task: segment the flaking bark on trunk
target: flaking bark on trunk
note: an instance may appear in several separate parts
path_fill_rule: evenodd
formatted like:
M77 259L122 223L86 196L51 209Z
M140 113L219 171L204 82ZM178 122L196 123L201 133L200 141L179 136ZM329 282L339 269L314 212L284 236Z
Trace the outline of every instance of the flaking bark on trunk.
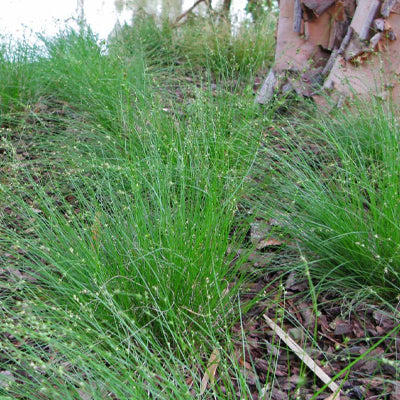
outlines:
M275 63L256 98L256 102L262 104L268 103L274 95L283 92L293 91L300 95L313 98L318 102L321 98L322 89L339 93L341 97L356 94L374 94L383 98L393 97L395 101L400 101L400 38L400 0L281 0L276 37Z

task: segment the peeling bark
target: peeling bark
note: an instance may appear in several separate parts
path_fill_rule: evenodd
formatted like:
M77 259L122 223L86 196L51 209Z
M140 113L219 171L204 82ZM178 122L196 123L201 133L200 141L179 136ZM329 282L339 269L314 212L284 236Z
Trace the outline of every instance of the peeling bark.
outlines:
M262 104L268 103L276 93L292 90L301 95L317 99L318 91L328 89L340 92L338 97L351 96L355 94L366 94L372 92L382 98L391 97L400 102L400 40L396 40L400 33L400 0L281 0L277 32L277 41L274 65L256 98L256 102Z
M328 9L333 5L335 4L335 0L303 0L302 2L304 7L309 10L312 11L315 16L315 17L319 17L321 15Z
M381 13L382 17L387 18L388 18L391 12L399 12L400 5L400 1L398 0L385 0L382 5L381 9ZM396 8L397 6L397 10Z

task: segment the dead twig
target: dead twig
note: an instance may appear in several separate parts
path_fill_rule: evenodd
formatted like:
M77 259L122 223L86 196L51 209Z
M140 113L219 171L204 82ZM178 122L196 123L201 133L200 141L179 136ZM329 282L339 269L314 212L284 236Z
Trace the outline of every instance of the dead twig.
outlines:
M176 18L174 25L175 25L181 20L184 18L190 13L200 4L207 0L197 0L188 10L184 12Z

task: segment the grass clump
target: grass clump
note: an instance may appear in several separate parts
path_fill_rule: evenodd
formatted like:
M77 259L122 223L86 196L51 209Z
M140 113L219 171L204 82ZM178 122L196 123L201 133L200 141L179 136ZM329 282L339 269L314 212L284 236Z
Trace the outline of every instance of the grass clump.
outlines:
M134 16L131 25L125 24L116 31L111 39L111 51L128 59L133 59L137 57L139 52L145 59L148 66L156 66L161 64L165 67L179 60L174 59L176 40L176 36L172 24L167 20L160 22L153 16L142 11Z
M244 22L236 28L234 34L231 22L223 18L215 19L211 18L193 17L178 27L174 27L169 23L159 23L153 18L149 16L144 17L140 16L135 17L132 26L125 25L116 34L114 40L117 44L120 52L129 58L133 57L138 48L142 51L147 64L152 67L174 68L178 65L187 64L190 71L206 70L213 77L223 82L228 79L248 80L263 68L268 67L273 62L274 46L273 34L275 25L274 18L270 16L264 18L256 23Z
M400 186L398 156L399 150L398 125L395 113L379 103L373 102L367 105L356 104L356 110L317 119L311 119L311 124L280 130L283 152L268 151L273 162L270 166L275 188L274 196L280 199L274 206L276 218L280 220L284 229L303 246L318 256L318 261L310 271L321 283L327 286L332 278L338 286L361 290L366 295L375 294L390 299L398 295L400 266L398 243L399 239L398 218L400 210L397 199Z
M78 174L65 180L80 212L66 202L62 205L65 210L61 215L59 208L54 208L54 201L37 187L38 206L43 210L44 219L36 217L36 230L42 246L51 249L49 255L39 250L41 259L57 269L51 269L56 290L58 286L59 273L73 286L78 282L91 292L103 287L107 294L114 291L121 308L144 326L160 322L180 326L180 330L194 337L196 330L191 320L201 315L208 324L219 308L223 292L234 273L226 256L237 200L242 189L244 174L251 161L240 155L243 139L239 139L239 131L231 137L207 124L201 127L198 117L204 113L197 108L197 114L181 123L176 122L172 125L170 119L157 112L153 113L153 120L141 129L137 127L124 132L130 138L123 149L116 137L114 150L111 144L99 147L97 156L93 150L89 164L82 157L74 160L76 168L69 169L68 174ZM112 130L107 139L104 131L93 128L86 136L86 140L112 141ZM60 198L62 193L57 187L52 190ZM114 317L107 312L101 319ZM35 217L28 211L27 220ZM211 114L210 107L206 106L207 113ZM141 109L147 116L150 111ZM164 335L170 336L168 328ZM152 108L161 107L153 103Z
M210 70L215 76L224 79L235 77L252 77L262 68L272 64L274 51L274 40L272 40L275 25L273 17L266 17L256 23L244 23L238 27L237 31L232 35L232 26L230 22L224 19L216 21L208 19L195 19L181 29L178 47L193 66L201 65L205 59Z
M36 66L37 50L32 48L27 44L21 43L22 44L9 43L5 37L1 38L0 53L0 119L11 119L11 114L19 112L40 96L40 87L38 83L36 74L37 72Z

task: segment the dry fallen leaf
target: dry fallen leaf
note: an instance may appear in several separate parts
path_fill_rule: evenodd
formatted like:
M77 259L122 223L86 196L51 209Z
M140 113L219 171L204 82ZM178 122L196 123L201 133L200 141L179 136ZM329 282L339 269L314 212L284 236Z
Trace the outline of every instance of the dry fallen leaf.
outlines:
M338 393L333 393L324 399L325 400L340 400L340 392L336 392Z
M95 214L93 223L91 227L91 236L93 241L92 244L92 248L95 249L95 245L97 249L99 238L101 227L101 223L100 218L101 214L97 211Z
M208 361L207 368L203 377L201 384L200 395L204 394L205 391L207 387L209 380L211 384L214 384L216 370L218 365L220 361L220 357L218 349L214 349Z
M262 240L256 245L257 250L261 250L267 247L277 247L282 245L284 243L281 241L273 238L269 238L269 239Z

